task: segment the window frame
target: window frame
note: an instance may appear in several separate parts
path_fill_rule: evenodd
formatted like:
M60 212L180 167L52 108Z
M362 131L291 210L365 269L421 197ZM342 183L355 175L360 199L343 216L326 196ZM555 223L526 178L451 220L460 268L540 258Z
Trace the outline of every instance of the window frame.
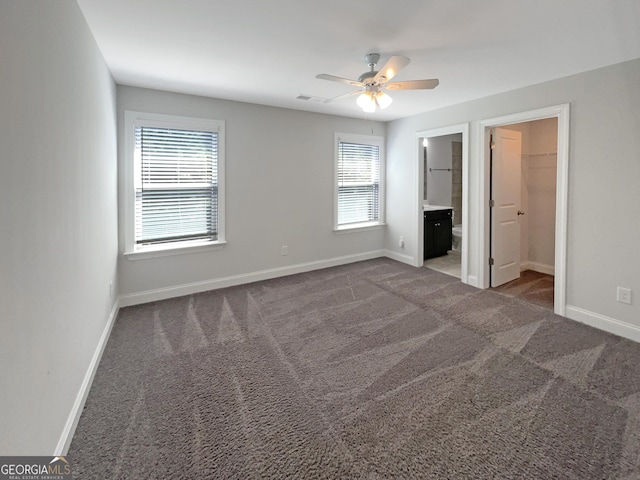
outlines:
M132 111L124 111L124 199L125 243L124 255L130 260L134 260L220 249L226 244L225 235L225 121L218 120L170 115ZM218 185L217 240L191 240L150 245L137 245L135 241L135 220L136 196L135 183L136 173L135 144L135 131L136 127L155 127L214 132L218 134L218 157L217 161Z
M334 137L334 202L333 229L335 233L344 233L357 232L371 230L380 228L385 225L385 203L386 181L385 146L384 137L382 136L342 133L335 132ZM380 175L378 197L378 220L338 225L338 219L339 187L339 147L340 143L350 143L377 146L379 149L379 163Z

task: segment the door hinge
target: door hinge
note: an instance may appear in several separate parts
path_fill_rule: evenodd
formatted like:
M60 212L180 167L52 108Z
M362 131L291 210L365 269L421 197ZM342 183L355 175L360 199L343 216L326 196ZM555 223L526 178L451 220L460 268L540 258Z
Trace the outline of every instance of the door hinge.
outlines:
M489 207L491 207L491 208L495 206L495 203L493 199L489 200Z
M494 264L494 258L490 257L492 258L489 258L489 265L493 266Z
M491 141L490 145L490 149L492 149L492 150L496 148L496 146L495 142Z

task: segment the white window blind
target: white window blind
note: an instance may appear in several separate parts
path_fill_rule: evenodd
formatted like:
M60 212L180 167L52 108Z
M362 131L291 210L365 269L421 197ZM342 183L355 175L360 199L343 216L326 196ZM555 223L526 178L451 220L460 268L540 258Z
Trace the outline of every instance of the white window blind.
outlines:
M337 173L338 195L337 221L338 225L345 225L357 223L378 221L380 217L380 146L376 145L344 142L338 141L338 169Z
M135 154L137 168L135 186L135 243L140 246L198 240L216 241L218 237L218 153L219 141L217 132L157 127L135 126Z

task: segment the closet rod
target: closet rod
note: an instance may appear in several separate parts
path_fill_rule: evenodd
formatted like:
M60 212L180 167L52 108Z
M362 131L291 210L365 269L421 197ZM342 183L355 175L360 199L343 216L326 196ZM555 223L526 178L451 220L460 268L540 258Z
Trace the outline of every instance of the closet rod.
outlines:
M429 168L429 171L452 171L452 169L448 168Z
M528 154L526 153L521 155L527 157L548 156L556 156L557 154L557 152L544 152L546 153L541 153Z

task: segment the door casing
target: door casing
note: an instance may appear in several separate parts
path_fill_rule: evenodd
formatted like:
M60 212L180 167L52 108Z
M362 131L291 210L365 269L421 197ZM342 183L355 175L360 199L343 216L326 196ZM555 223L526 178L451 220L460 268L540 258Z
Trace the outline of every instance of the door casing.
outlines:
M568 208L569 129L570 104L563 104L530 111L482 120L478 122L476 151L480 157L482 164L478 177L478 184L479 200L476 204L478 223L478 231L474 232L478 235L478 250L477 261L478 283L480 288L489 288L490 284L489 274L490 270L489 262L490 252L490 209L489 205L490 195L490 128L512 124L551 118L558 118L557 176L556 182L555 249L554 312L559 315L565 315L566 307L566 283Z

